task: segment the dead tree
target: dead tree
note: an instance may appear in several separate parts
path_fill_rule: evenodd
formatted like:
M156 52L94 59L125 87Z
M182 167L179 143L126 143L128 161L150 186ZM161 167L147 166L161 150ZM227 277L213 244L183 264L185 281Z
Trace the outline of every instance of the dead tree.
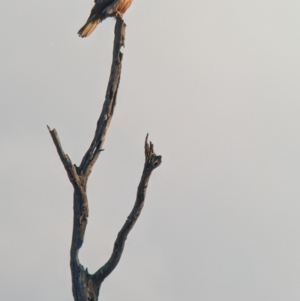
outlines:
M73 164L70 158L63 150L56 130L48 128L56 148L61 161L63 164L74 190L73 199L73 208L74 212L73 223L73 230L70 254L70 262L72 281L72 290L75 301L97 301L101 285L104 280L116 267L121 257L127 236L137 220L140 214L144 204L147 187L152 171L161 164L161 156L157 156L154 151L152 142L148 143L148 134L145 141L145 162L140 182L137 191L136 201L132 210L116 238L111 256L107 262L93 274L89 274L88 270L80 264L78 255L79 251L83 244L88 215L88 201L86 189L89 176L96 161L101 153L107 131L111 121L116 103L117 93L120 80L122 61L123 56L121 49L124 45L126 25L122 19L118 17L116 21L112 63L110 76L102 111L98 120L94 137L90 146L84 156L79 166Z

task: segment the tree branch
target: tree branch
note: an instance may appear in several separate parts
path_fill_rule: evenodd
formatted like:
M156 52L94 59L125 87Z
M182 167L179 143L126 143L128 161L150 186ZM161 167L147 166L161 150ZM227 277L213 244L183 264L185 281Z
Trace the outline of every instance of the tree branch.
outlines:
M161 164L162 157L155 154L154 149L154 145L150 142L148 144L148 134L145 140L145 162L143 171L141 179L138 188L136 200L134 206L125 223L119 233L115 242L112 254L110 258L105 265L100 268L93 276L97 282L102 282L115 268L119 262L124 249L125 242L129 233L135 224L143 208L147 190L148 184L152 171Z
M117 265L121 257L126 239L140 214L144 203L148 182L151 174L154 169L161 164L161 156L155 156L152 142L148 143L148 134L145 143L145 162L142 177L138 189L136 201L134 206L124 225L120 231L116 240L112 254L108 262L93 275L90 275L87 270L80 264L78 256L79 252L84 240L84 235L86 230L88 215L88 201L86 191L87 181L94 165L98 158L105 140L105 137L111 121L116 103L117 94L120 80L123 54L121 53L121 49L124 45L125 37L125 23L120 17L116 17L115 33L113 55L110 76L103 106L97 125L93 140L89 148L85 154L79 167L73 164L67 154L63 151L57 131L48 127L50 134L55 145L61 161L74 188L73 205L73 230L70 254L70 262L72 278L72 290L75 301L94 301L98 300L99 290L102 282L114 269Z
M64 167L73 186L75 188L81 185L82 181L78 175L76 170L76 166L72 164L72 163L68 155L63 151L59 137L57 132L55 128L51 130L49 126L47 126L48 129L54 143L62 163L63 163Z
M113 59L112 63L110 76L106 93L105 101L103 107L101 114L97 123L97 126L93 140L89 148L83 158L81 163L79 167L79 173L87 177L91 174L92 168L96 161L101 151L101 149L105 140L106 133L110 124L113 114L116 103L117 93L119 85L121 73L122 62L123 54L121 53L121 49L124 45L125 37L125 31L126 25L123 20L119 16L117 19L115 29L115 34L113 55Z
M102 111L98 121L94 137L90 146L83 158L79 167L73 165L67 154L63 151L57 131L47 126L51 136L63 165L74 188L73 205L74 214L73 219L73 230L70 254L70 262L72 278L72 288L74 299L77 301L97 300L99 292L100 285L91 279L91 275L85 270L79 261L78 254L84 240L84 236L87 224L88 212L88 201L86 193L86 186L88 178L96 161L99 156L108 129L114 112L120 79L123 55L120 49L124 46L125 34L125 23L120 17L116 17L115 33L111 71Z

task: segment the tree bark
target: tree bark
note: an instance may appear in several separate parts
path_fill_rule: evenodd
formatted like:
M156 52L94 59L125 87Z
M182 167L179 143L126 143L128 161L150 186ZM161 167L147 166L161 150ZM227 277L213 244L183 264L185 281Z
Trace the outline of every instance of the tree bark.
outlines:
M72 163L68 155L63 151L57 131L53 129L48 128L61 160L74 189L73 200L73 230L70 254L70 262L72 281L72 290L75 301L97 301L99 295L100 287L105 278L112 272L119 262L124 248L125 242L130 231L139 217L145 201L146 191L152 171L161 164L161 156L157 156L154 151L152 142L148 143L148 134L145 141L145 163L141 179L139 184L135 203L131 212L117 236L111 256L107 262L92 275L79 263L79 251L83 244L88 217L88 200L86 190L88 179L93 167L101 152L105 139L114 111L120 79L123 55L120 49L124 46L125 36L125 22L119 17L117 17L115 28L115 36L113 50L113 56L110 76L102 111L98 120L94 137L90 146L84 156L79 167Z

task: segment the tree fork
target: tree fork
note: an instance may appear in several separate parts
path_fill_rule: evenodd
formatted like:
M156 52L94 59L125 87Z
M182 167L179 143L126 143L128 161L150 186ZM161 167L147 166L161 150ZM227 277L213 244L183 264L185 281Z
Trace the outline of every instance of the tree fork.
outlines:
M112 63L110 75L104 103L97 125L94 137L79 166L74 165L68 155L63 151L57 131L47 126L61 161L74 188L73 201L73 230L70 254L70 262L72 281L72 290L75 301L97 301L99 295L100 287L105 278L115 269L121 257L127 237L137 220L140 214L144 204L148 183L153 170L161 164L161 156L157 156L154 151L154 147L152 143L148 141L148 134L145 140L145 162L140 182L138 187L136 199L134 206L132 210L118 234L115 242L111 256L107 262L92 275L81 265L78 257L79 251L83 244L88 216L88 200L86 192L87 182L93 167L101 152L110 123L113 115L116 102L121 73L123 55L120 49L124 46L125 38L125 31L126 25L120 16L116 20Z

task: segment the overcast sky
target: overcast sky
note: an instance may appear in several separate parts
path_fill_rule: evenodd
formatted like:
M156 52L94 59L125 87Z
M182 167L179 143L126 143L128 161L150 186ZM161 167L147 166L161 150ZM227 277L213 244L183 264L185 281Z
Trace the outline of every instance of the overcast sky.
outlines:
M157 153L163 157L163 163L152 175L143 212L128 238L120 264L102 285L100 300L109 301L287 301L299 301L300 295L300 78L300 0L191 0L187 1L167 0L158 2L135 0L125 16L127 30L123 69L116 110L105 144L105 148L93 170L88 187L90 213L85 242L80 254L80 261L93 273L108 259L118 232L132 208L144 161L143 144L148 132ZM72 227L72 189L45 125L57 129L66 153L78 164L91 141L105 94L111 61L114 21L110 19L99 25L88 39L79 39L76 33L86 20L93 3L86 0L18 1L0 0L1 47L0 52L0 162L1 166L0 181L0 240L0 299L7 301L29 300L34 301L72 301L69 255Z

